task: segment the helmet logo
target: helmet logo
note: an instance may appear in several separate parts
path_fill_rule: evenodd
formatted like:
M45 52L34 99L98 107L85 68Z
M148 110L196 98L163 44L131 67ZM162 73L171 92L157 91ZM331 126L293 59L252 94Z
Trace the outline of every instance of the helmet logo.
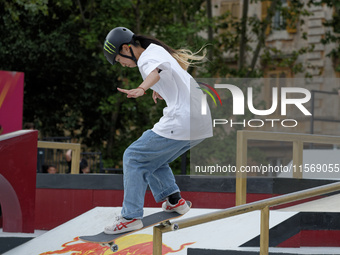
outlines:
M115 49L116 47L107 40L105 41L104 50L106 51L111 54L117 53L115 51Z

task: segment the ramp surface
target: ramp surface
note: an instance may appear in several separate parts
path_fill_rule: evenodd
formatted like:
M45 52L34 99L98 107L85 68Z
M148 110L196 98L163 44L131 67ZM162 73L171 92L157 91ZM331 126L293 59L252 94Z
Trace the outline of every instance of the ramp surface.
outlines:
M152 240L153 228L151 227L118 239L116 243L119 247L119 251L115 253L111 252L108 247L102 247L98 244L92 243L84 243L77 238L82 235L92 235L101 232L106 225L110 224L116 213L120 212L121 208L97 207L78 217L16 248L5 253L4 255L44 255L61 254L70 255L75 254L108 255L113 254L118 255L135 254L152 255ZM188 249L226 250L243 251L259 251L259 248L245 247L238 247L260 234L260 212L257 211L248 213L177 231L163 234L163 254L176 254L187 255ZM298 254L340 254L340 248L322 248L270 248L270 252L284 252ZM271 211L270 216L270 228L274 227L296 215L299 212ZM180 220L212 212L218 210L212 209L191 209L187 214L180 218ZM156 212L159 212L160 208L145 208L144 215L146 216Z
M115 214L120 212L120 208L97 207L78 217L16 248L5 253L4 255L16 255L20 254L31 255L64 254L68 255L75 254L100 254L104 255L113 254L107 247L102 247L98 244L93 244L81 242L78 237L82 235L92 235L101 232L106 225L110 224ZM187 254L187 247L195 248L226 249L235 248L258 235L260 231L260 212L257 211L189 228L184 229L174 232L167 233L163 235L163 254ZM116 242L120 249L115 254L152 254L152 238L153 228L151 227L130 235L123 237ZM294 215L297 212L279 212L271 211L270 226L274 226ZM215 211L211 209L191 209L187 214L180 218L181 220L187 218ZM161 208L145 208L144 216L146 216L159 211Z
M340 212L340 194L336 194L338 195L335 195L304 203L289 207L282 209L279 210L281 211L289 211L310 212Z

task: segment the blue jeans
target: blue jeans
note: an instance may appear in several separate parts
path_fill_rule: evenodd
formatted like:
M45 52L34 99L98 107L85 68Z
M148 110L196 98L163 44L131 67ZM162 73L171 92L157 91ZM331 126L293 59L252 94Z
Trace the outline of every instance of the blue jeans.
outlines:
M203 140L191 141L186 141L169 139L158 135L150 130L146 130L140 138L129 146L124 153L123 160L124 182L124 198L122 211L121 213L123 217L127 218L142 219L145 194L148 184L157 203L164 200L170 195L180 191L175 181L175 179L169 164L185 152Z

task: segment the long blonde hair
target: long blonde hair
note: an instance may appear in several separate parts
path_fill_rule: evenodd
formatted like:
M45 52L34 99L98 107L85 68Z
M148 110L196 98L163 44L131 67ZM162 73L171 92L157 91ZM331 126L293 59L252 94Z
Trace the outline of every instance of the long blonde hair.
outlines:
M130 43L134 45L139 45L143 48L145 49L152 43L156 44L162 47L170 53L172 57L174 57L181 67L185 70L186 70L195 62L196 64L201 63L204 61L206 54L206 49L203 47L198 51L194 53L191 50L187 49L182 49L176 50L172 48L163 42L153 37L141 35L133 35L133 41ZM202 51L202 55L198 55L201 53Z
M175 52L171 54L177 61L181 67L185 70L187 70L193 63L198 64L204 62L204 61L206 54L206 49L203 48L203 46L200 50L194 53L191 51L187 49L183 49L175 50ZM201 53L202 51L202 55L198 55Z

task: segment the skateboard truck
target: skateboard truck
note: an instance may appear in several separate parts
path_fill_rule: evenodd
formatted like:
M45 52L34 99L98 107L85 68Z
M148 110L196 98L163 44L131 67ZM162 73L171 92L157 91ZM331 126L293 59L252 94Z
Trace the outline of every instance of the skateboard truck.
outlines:
M171 226L171 228L174 232L175 231L179 229L179 225L175 223L173 224L168 220L163 222L162 222L159 224L165 227L167 226Z
M164 227L172 225L170 224L172 223L168 220L161 222L160 225L164 226Z

